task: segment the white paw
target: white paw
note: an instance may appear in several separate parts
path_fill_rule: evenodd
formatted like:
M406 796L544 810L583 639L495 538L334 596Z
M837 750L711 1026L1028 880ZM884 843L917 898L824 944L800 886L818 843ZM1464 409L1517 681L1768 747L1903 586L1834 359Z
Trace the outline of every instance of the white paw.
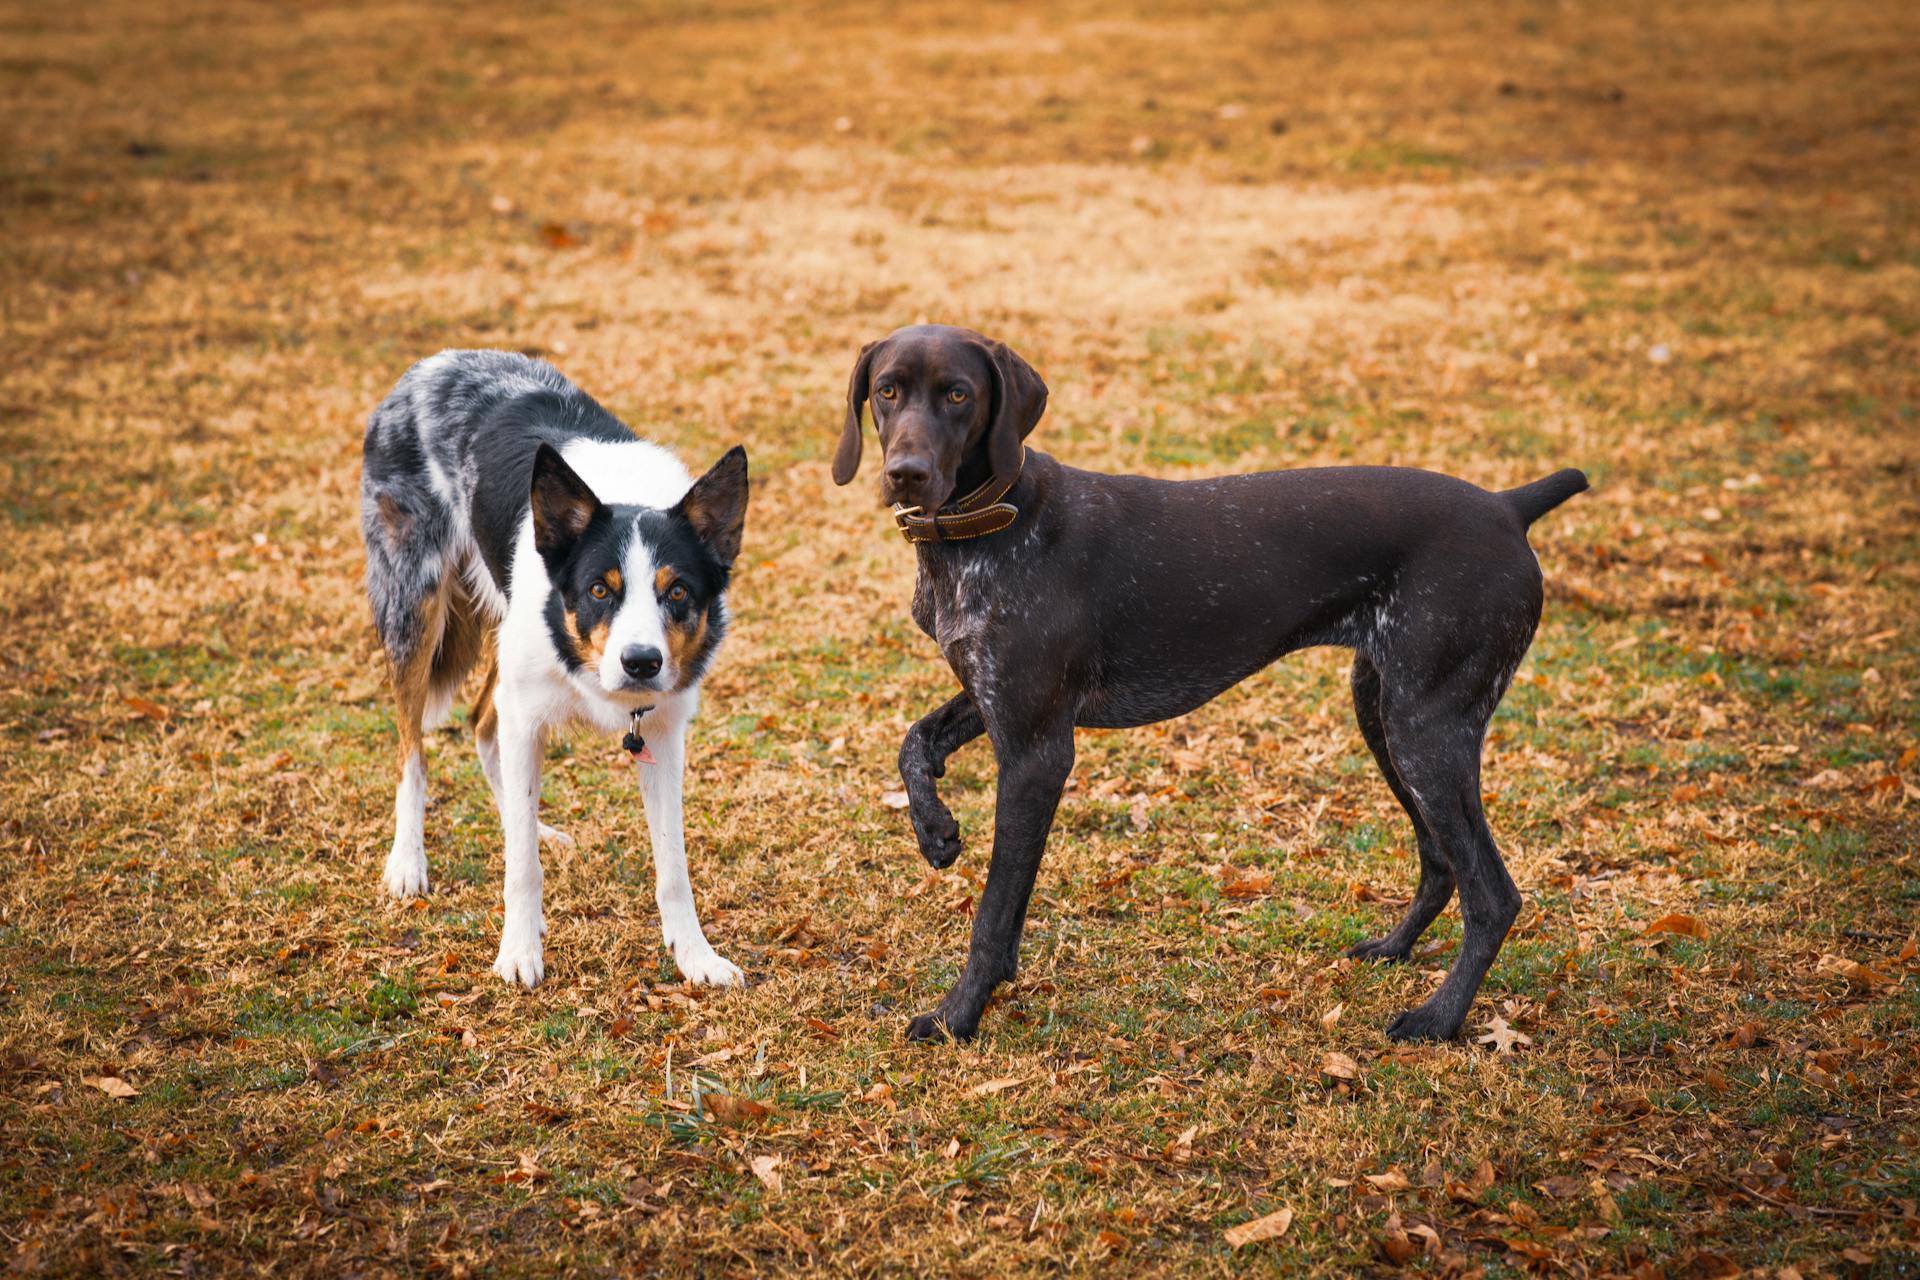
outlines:
M386 862L383 877L384 892L395 899L406 900L426 894L428 890L428 865L423 851L394 848Z
M568 834L544 823L539 823L539 841L543 844L550 844L559 849L570 850L575 847L575 840Z
M510 928L503 935L498 955L492 971L505 982L523 986L530 990L538 986L544 978L544 963L542 937L545 931L544 919L536 928Z
M677 967L684 979L697 985L720 987L740 987L745 985L744 975L738 967L720 955L703 938L691 944L679 945L669 942L669 947L674 955Z

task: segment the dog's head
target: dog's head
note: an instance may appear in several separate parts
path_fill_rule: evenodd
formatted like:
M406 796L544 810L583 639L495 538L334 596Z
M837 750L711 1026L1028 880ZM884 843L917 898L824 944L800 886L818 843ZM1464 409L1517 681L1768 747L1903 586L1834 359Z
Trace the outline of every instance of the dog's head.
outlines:
M595 681L604 692L643 699L646 694L681 690L700 679L726 625L724 594L740 546L748 497L747 458L742 446L731 449L670 509L604 505L555 450L543 443L536 452L531 483L533 537L553 588L545 613L554 644L569 670Z
M862 349L849 381L845 423L831 473L837 485L849 484L859 466L863 445L862 410L870 404L882 451L881 495L888 504L906 504L933 513L953 496L958 476L966 460L982 449L994 476L1010 484L1020 469L1024 440L1044 414L1048 388L1032 367L1006 346L966 329L936 325L906 327Z

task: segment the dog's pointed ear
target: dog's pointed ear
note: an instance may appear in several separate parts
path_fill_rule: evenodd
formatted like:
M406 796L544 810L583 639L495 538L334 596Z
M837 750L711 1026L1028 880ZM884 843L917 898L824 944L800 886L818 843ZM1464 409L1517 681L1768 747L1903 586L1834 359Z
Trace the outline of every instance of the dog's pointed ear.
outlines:
M987 439L989 461L997 481L1010 485L1019 473L1024 455L1024 440L1037 424L1045 410L1049 393L1045 383L1031 365L1003 343L991 341L985 343L995 382L995 401Z
M550 444L542 442L536 451L532 472L530 501L536 549L549 564L563 561L601 507L599 499Z
M749 493L747 454L743 446L736 445L691 486L673 511L686 518L702 541L725 567L731 568L740 550Z
M869 395L869 371L873 356L882 343L878 341L864 344L849 379L846 414L841 438L832 463L832 476L836 485L844 486L854 478L861 460L863 447L863 410Z

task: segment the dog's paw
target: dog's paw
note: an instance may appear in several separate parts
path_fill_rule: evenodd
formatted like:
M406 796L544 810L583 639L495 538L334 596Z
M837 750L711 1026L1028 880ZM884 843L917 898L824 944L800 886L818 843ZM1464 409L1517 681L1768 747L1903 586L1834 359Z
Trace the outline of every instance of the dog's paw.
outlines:
M404 851L396 847L390 854L383 873L383 888L390 897L401 900L407 900L426 894L428 890L428 866L424 853L418 849Z
M492 967L495 974L507 983L520 985L530 990L538 986L544 979L544 961L542 939L545 924L543 919L538 928L511 929L503 935L497 959Z
M1411 953L1411 944L1404 946L1395 945L1390 936L1362 942L1348 949L1345 954L1349 958L1387 963L1407 963Z
M974 1028L957 1028L950 1026L943 1014L937 1011L917 1016L910 1020L905 1033L905 1039L910 1043L930 1043L963 1042L973 1038Z
M558 849L571 850L575 847L576 842L570 835L543 822L539 824L538 837L541 844L550 845Z
M1463 1019L1454 1017L1444 1010L1435 1010L1430 1003L1401 1013L1390 1022L1386 1029L1388 1039L1394 1041L1427 1040L1442 1041L1454 1039L1458 1036Z
M702 938L698 943L687 945L669 945L679 971L685 980L697 985L726 988L744 987L745 981L744 974L737 966L720 955Z
M915 806L911 816L920 851L930 865L940 871L955 863L962 849L958 823L944 804L936 801L924 811L921 806Z

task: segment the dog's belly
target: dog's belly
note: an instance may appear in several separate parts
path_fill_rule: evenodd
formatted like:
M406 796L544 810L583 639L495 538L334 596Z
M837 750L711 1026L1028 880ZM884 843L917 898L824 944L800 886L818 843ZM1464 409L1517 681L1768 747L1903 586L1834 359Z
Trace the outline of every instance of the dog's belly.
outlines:
M1224 669L1206 670L1169 670L1149 676L1139 676L1099 682L1084 695L1074 716L1077 727L1111 729L1130 728L1170 719L1191 712L1271 663L1270 657Z

